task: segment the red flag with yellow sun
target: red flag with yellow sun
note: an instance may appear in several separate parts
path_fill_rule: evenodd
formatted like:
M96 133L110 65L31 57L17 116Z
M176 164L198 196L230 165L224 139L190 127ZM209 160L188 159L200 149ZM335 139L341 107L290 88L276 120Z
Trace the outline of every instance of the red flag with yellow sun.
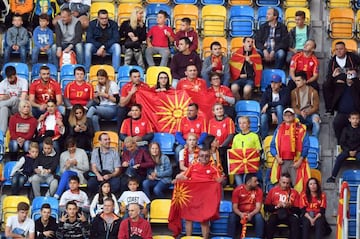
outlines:
M249 148L245 149L245 148L241 149L230 149L227 151L228 155L228 166L229 174L238 174L255 173L258 171L260 164L260 155L257 149Z
M170 211L168 220L169 222L168 226L175 236L179 235L181 232L181 219L189 220L190 221L203 222L217 220L219 217L219 208L221 197L221 184L215 181L205 181L188 180L184 181L180 181L176 182L173 193Z

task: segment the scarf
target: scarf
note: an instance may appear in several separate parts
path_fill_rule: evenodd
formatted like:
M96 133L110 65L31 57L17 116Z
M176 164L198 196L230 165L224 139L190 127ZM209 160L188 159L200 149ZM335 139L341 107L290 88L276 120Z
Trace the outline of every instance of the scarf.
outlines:
M190 166L189 155L190 153L187 147L186 149L185 147L184 152L184 166L188 168ZM200 149L196 146L194 152L194 158L192 162L190 163L193 164L198 161L198 154Z

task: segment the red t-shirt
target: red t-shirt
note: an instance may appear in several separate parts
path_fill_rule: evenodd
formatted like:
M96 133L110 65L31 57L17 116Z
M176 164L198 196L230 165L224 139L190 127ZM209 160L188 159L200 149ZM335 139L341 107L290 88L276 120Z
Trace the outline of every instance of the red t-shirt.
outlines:
M326 195L323 191L321 197L321 198L319 201L317 197L312 197L310 202L309 203L305 192L303 192L300 197L300 208L306 208L306 212L310 212L312 211L316 213L316 214L320 212L320 208L322 208L326 209L327 204L326 201Z
M258 187L254 190L252 190L248 191L245 186L246 185L242 184L235 188L235 189L232 194L232 204L237 203L239 211L244 212L250 213L251 212L256 208L256 203L262 203L263 198L263 194L262 190Z
M196 80L191 81L187 78L182 78L178 83L176 89L179 90L187 90L197 92L206 92L207 90L207 88L206 81L200 78L194 79Z
M291 151L290 136L290 125L285 125L285 134L283 134L279 135L280 139L281 145L279 148L279 154L282 159L287 160L293 160L295 155L295 153ZM279 131L278 132L279 134Z
M189 133L195 133L197 136L199 138L201 134L202 133L206 132L206 124L205 119L199 116L197 118L193 120L189 120L187 117L183 117L180 122L178 126L178 132L181 132L184 139L187 139Z
M65 89L64 96L64 97L69 99L72 105L79 104L83 106L85 106L93 97L94 92L93 87L91 84L84 82L80 85L78 85L75 81L68 83Z
M30 86L29 94L31 95L35 95L35 103L40 104L46 104L49 99L56 99L56 95L62 95L61 88L59 83L52 79L51 79L45 84L44 85L42 81L43 80L39 79L31 83Z
M157 47L169 47L169 42L168 44L169 39L167 35L165 33L166 31L170 33L173 38L175 38L175 35L173 31L170 27L166 26L163 26L161 27L157 25L151 27L148 33L147 32L147 37L151 38L151 42L152 46Z
M153 129L150 122L142 118L136 120L129 118L124 120L120 130L120 133L125 134L128 136L139 136L141 137L149 133L153 132ZM132 128L131 126L132 124Z
M219 89L217 90L216 91L213 87L209 87L208 90L208 95L212 97L216 98L216 102L226 106L227 106L231 105L221 97L216 97L216 93L220 93L224 94L224 95L229 97L233 97L233 96L232 92L229 87L221 85Z
M267 205L273 205L275 206L279 204L279 202L285 202L289 201L293 207L299 207L299 195L297 191L293 189L287 190L282 190L280 186L275 186L275 187L271 189L266 198L265 203Z
M121 97L126 97L129 93L130 92L133 85L133 83L132 82L128 82L122 87L121 92ZM137 88L138 90L143 89L150 89L150 87L146 84L147 83L141 82L137 85ZM129 103L125 106L130 107L135 103L136 103L136 99L135 97L136 93L134 94L133 94L129 102Z
M290 66L291 69L295 69L295 72L303 71L306 72L307 76L307 79L311 78L314 74L319 73L319 63L317 58L315 55L309 56L311 57L306 57L303 52L299 52L293 56L291 61Z
M218 140L220 145L222 145L225 140L228 136L230 134L234 134L235 132L235 125L232 119L228 117L227 117L220 121L216 120L216 118L212 118L209 122L208 131L208 133L215 136Z
M205 181L214 180L220 177L221 177L221 173L219 172L218 168L214 166L209 163L206 165L204 165L200 163L194 163L196 164L191 164L187 170L185 171L184 175L190 179L194 180Z

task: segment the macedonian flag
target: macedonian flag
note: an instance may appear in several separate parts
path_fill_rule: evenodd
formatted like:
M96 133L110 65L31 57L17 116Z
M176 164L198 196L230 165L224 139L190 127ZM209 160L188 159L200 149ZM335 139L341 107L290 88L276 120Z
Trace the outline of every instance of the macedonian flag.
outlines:
M349 209L350 191L349 186L347 182L345 181L344 181L341 186L339 200L338 208L337 225L337 234L336 239L343 239L344 229L347 230L347 228L343 228L344 223L344 219L345 217L349 218ZM347 190L347 197L345 198L344 192L346 188ZM346 215L344 215L344 208L345 206Z
M229 174L240 174L255 173L258 171L260 164L260 155L257 149L249 148L246 149L244 148L242 149L230 149L227 151L228 157L228 166Z
M168 220L169 222L168 227L173 233L175 237L181 233L181 219L189 220L190 221L203 222L217 220L219 217L219 208L221 197L221 187L220 183L213 181L205 181L187 180L185 181L180 181L176 183L174 188L169 216Z

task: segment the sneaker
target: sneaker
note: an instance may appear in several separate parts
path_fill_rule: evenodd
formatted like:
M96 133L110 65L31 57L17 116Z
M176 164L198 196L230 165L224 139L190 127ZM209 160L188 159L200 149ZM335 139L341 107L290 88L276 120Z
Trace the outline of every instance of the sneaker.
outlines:
M328 178L326 182L329 183L335 183L336 178L332 176Z
M330 110L327 110L324 114L324 116L329 117L334 116L334 112Z

